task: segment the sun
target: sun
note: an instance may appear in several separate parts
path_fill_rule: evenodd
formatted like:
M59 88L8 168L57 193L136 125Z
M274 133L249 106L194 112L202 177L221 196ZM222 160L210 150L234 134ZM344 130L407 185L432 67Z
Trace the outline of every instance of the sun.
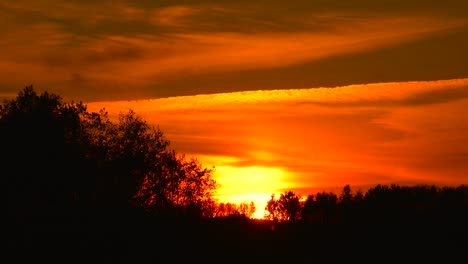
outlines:
M216 168L214 176L217 182L221 185L215 197L221 202L237 203L246 202L250 203L252 200L255 204L256 210L253 218L263 218L264 214L264 209L268 200L270 199L271 194L280 192L287 187L286 178L287 180L287 173L281 168L273 168L253 166L246 167L220 166Z

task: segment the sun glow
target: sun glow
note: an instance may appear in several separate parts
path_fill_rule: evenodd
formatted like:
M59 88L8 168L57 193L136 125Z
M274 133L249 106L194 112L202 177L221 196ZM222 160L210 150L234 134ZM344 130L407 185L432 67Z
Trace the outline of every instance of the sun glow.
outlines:
M270 168L253 166L249 167L220 166L216 167L215 178L221 185L218 191L218 195L215 197L221 202L238 204L242 202L250 203L252 200L255 204L256 210L253 218L263 218L265 206L272 193L279 193L283 189L291 186L285 182L287 174L282 168Z
M215 195L219 202L240 203L254 201L257 210L254 217L259 218L263 217L265 206L272 193L279 194L289 189L307 195L311 190L340 189L347 184L357 188L378 183L419 183L454 184L466 181L466 162L468 146L459 142L467 142L468 118L460 118L459 113L464 113L468 104L468 79L394 83L380 83L328 88L323 88L258 91L176 97L134 101L100 102L88 104L89 111L97 111L104 106L112 118L117 118L118 113L131 109L146 119L150 125L158 125L167 137L175 150L197 158L205 168L215 166L213 177L220 185Z

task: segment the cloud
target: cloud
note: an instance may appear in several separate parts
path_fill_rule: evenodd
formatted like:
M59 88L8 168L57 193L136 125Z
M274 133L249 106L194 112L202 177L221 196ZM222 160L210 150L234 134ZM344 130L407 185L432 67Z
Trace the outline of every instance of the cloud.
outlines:
M176 150L201 158L202 164L218 166L217 177L231 184L223 193L237 200L253 196L261 205L271 193L287 189L308 190L339 189L345 184L369 186L375 183L429 183L452 184L466 183L468 119L462 117L468 103L468 33L468 3L463 0L396 1L344 0L245 1L241 0L205 1L47 0L0 0L0 98L11 98L26 85L33 84L36 90L54 92L69 100L88 102L90 111L105 107L113 117L131 108L146 118L150 124L159 125ZM266 188L249 196L235 194L247 190L253 192L260 185Z
M462 100L468 98L468 90L466 86L464 87L457 87L440 90L431 91L419 93L412 96L401 102L407 105L416 105L431 104L449 102L447 101Z
M261 5L252 5L250 10L235 4L210 3L143 6L139 3L115 2L92 3L70 2L53 0L45 2L35 1L0 2L5 15L0 18L2 37L0 48L4 51L0 57L0 85L22 89L24 81L54 92L63 91L66 97L87 100L160 97L193 94L190 90L191 79L200 76L244 73L268 69L284 69L307 63L353 54L359 54L412 41L462 27L467 23L462 17L449 18L428 14L374 14L368 11L327 11L313 9L293 12L271 13ZM171 81L183 82L183 87L170 86ZM228 84L223 84L216 90L223 91Z
M375 107L398 106L413 106L442 103L452 101L462 100L468 97L468 79L454 79L450 80L426 81L418 81L406 82L403 84L396 82L356 85L351 85L344 88L337 89L329 87L326 91L327 100L322 100L322 98L317 98L313 100L295 100L295 104L314 104L343 107L356 106L367 107L371 106ZM356 92L356 87L359 87L359 92ZM401 91L404 89L410 91ZM392 90L389 92L390 86Z
M171 6L157 9L153 11L152 19L151 17L150 21L158 25L173 27L190 26L190 21L188 18L200 12L198 8L188 6L184 6Z
M468 89L468 79L456 79L427 82L386 83L348 86L333 88L257 91L177 97L149 100L91 103L90 110L96 110L104 105L110 114L133 109L144 116L149 123L158 125L172 142L172 146L179 151L199 157L204 164L231 168L231 174L238 168L274 168L289 175L281 181L290 188L322 188L347 184L365 186L376 183L401 182L455 184L466 183L466 161L468 150L466 146L468 123L460 114L467 107L468 99L462 91ZM426 94L445 94L449 94L442 100L436 100Z

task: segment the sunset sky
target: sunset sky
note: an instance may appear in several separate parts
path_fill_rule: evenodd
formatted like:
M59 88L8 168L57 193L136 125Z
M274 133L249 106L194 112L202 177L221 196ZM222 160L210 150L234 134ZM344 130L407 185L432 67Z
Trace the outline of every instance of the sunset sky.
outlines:
M84 101L93 112L105 107L113 117L131 108L153 125L158 125L177 151L196 157L207 167L216 166L215 178L223 186L217 191L220 201L236 202L255 200L261 216L265 202L271 194L291 189L301 194L314 193L318 190L339 190L346 184L363 189L378 183L468 185L468 2L464 0L415 0L373 1L367 0L219 1L81 0L0 0L0 98L12 98L27 85L33 84L35 90L57 93L67 101Z

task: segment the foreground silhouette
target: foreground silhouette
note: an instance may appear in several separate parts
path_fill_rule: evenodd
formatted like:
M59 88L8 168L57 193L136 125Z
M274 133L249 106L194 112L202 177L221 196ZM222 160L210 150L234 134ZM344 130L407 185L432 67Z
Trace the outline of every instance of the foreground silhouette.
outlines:
M337 195L331 192L319 192L314 195L310 194L306 197L305 201L301 201L298 195L291 191L285 191L277 200L273 194L267 205L265 217L274 222L296 222L328 224L377 224L381 223L390 224L406 224L410 223L427 224L445 223L450 224L462 224L467 220L468 198L468 186L462 185L457 187L428 185L402 186L396 184L386 185L379 184L370 188L364 194L360 191L353 194L349 185L345 186L341 194Z
M352 191L349 185L339 194L324 192L309 194L304 201L292 191L285 191L277 200L273 194L267 205L265 220L250 219L256 209L253 203L240 205L217 203L212 197L218 185L212 178L213 169L204 169L195 158L187 158L170 149L170 144L159 129L152 128L132 111L119 117L115 123L108 118L105 111L90 114L82 103L64 103L59 96L47 93L38 95L31 87L26 87L15 99L6 101L0 107L0 132L2 176L7 179L7 210L8 250L16 260L26 258L50 260L56 258L66 262L102 261L107 262L177 262L184 261L225 262L292 261L322 262L365 261L380 262L388 260L425 261L438 259L450 262L464 256L467 248L468 186L446 187L427 185L410 186L388 185L376 185L365 193Z

